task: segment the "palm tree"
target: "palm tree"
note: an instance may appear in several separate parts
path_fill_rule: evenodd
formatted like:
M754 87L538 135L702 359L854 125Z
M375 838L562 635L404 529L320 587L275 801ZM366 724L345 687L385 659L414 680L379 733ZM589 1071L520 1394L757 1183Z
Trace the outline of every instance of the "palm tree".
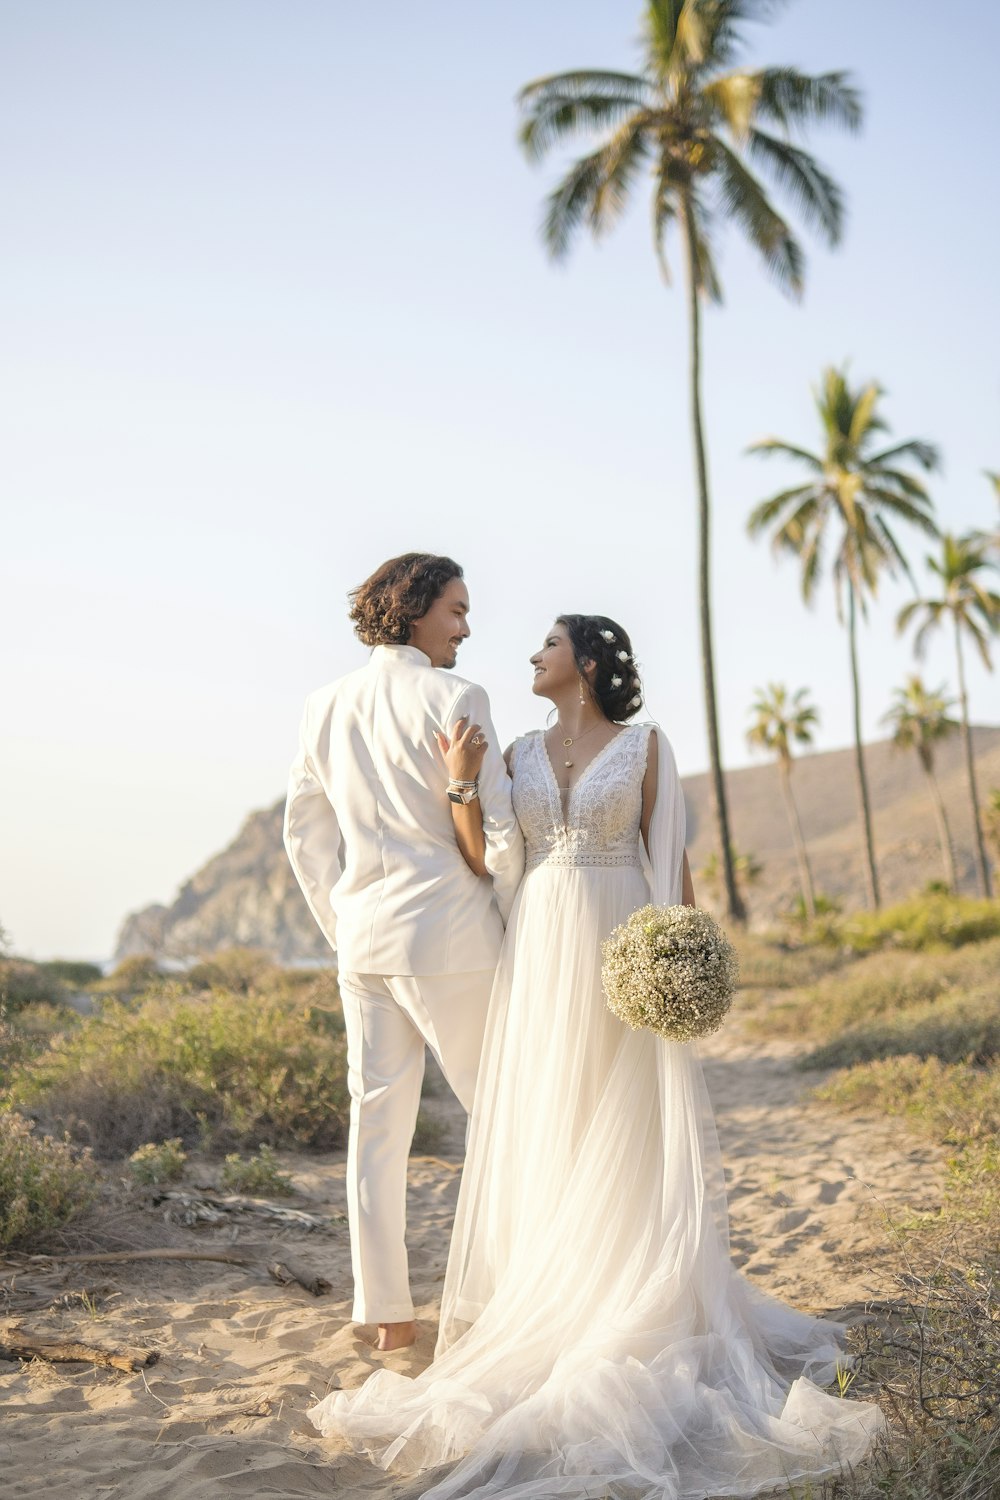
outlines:
M996 894L1000 896L1000 788L992 788L987 795L987 801L981 819L984 835L991 846L996 859L994 878Z
M676 228L684 248L690 335L690 390L698 500L698 566L702 667L714 804L729 915L740 921L744 915L730 853L729 817L721 765L709 588L709 490L702 417L700 300L721 301L721 286L715 265L713 219L733 221L761 256L782 290L798 296L803 288L804 259L801 247L755 171L763 170L832 246L840 237L844 210L838 185L792 137L811 121L858 128L862 114L859 96L841 71L811 76L792 68L736 67L745 21L768 19L770 0L646 0L644 7L644 55L640 71L578 70L537 79L521 90L522 143L533 160L580 132L600 136L596 148L576 161L550 196L542 233L553 258L565 257L575 234L585 222L597 238L621 217L640 172L651 178L654 245L665 280L669 278L664 248L669 230Z
M936 467L939 455L931 443L913 439L879 448L876 440L889 429L878 409L883 390L873 381L852 391L845 372L829 366L814 397L825 440L818 454L773 437L752 445L750 452L785 455L806 469L806 482L775 494L754 508L747 525L752 536L774 524L772 542L776 552L790 551L801 563L801 588L806 603L812 602L826 549L833 548L832 568L838 617L843 624L843 596L846 591L857 785L864 840L866 887L869 907L881 904L861 732L860 684L857 645L857 615L867 618L867 599L876 595L881 571L911 573L889 522L907 521L937 536L931 515L932 503L921 481L898 465L914 461L927 471Z
M805 701L807 689L801 688L790 698L784 685L771 683L766 690L758 689L751 711L755 719L747 733L748 746L773 752L777 756L782 792L795 848L805 912L810 922L815 919L816 911L814 886L804 837L791 783L792 762L791 742L806 744L812 743L812 729L818 722L818 711Z
M982 896L988 896L990 889L989 869L980 817L962 643L964 634L971 638L987 670L992 671L988 637L1000 630L1000 594L989 589L982 575L997 568L987 557L988 541L974 532L960 537L948 534L943 535L941 559L927 557L927 565L939 581L939 596L913 599L898 613L897 626L901 632L914 620L920 621L914 643L918 658L922 655L929 632L950 617L953 629L957 662L967 775L976 847L979 886Z
M937 822L938 832L947 883L952 892L956 892L958 887L953 848L946 811L934 769L934 746L959 729L959 722L948 715L955 701L945 697L944 685L934 690L927 690L918 674L910 674L904 687L895 690L894 702L881 721L892 729L893 744L900 749L914 748L927 779Z

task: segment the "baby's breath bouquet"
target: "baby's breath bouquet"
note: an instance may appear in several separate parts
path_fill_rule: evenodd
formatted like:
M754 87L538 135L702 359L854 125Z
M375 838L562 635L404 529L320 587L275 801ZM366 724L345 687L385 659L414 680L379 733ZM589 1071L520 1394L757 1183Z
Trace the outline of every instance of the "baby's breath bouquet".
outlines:
M663 1037L682 1043L718 1030L729 1010L739 974L736 953L708 912L683 905L665 906L647 905L633 912L603 943L602 980L610 1010L632 1029L648 1028Z

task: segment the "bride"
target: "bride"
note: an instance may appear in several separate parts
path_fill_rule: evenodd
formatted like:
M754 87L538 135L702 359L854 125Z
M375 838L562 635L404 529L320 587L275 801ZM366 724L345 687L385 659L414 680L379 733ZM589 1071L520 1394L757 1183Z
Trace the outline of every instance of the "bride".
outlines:
M355 1392L332 1391L309 1413L316 1426L388 1469L407 1474L450 1464L425 1497L524 1500L614 1495L654 1500L750 1494L832 1473L864 1456L883 1423L878 1408L826 1394L841 1357L838 1326L805 1316L757 1291L729 1263L723 1167L695 1049L628 1029L607 1010L600 979L602 940L640 904L695 902L684 847L684 804L672 752L662 729L632 720L643 699L631 644L622 627L603 616L564 615L532 658L535 692L557 706L556 725L519 738L508 750L514 805L526 841L527 869L512 911L495 981L433 1363L415 1379L382 1369Z

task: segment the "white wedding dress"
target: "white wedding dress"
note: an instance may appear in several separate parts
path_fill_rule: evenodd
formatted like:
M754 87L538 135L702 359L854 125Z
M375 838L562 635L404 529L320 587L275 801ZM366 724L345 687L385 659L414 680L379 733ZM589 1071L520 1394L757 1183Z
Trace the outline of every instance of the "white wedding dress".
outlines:
M842 1356L838 1326L803 1315L755 1290L729 1263L723 1176L715 1130L695 1049L627 1029L606 1008L600 977L602 939L649 898L668 904L680 901L685 812L672 752L658 730L659 788L647 861L638 828L650 725L630 725L585 768L564 809L541 733L517 740L513 763L514 805L526 840L527 868L511 916L496 978L443 1298L441 1329L434 1363L415 1379L380 1370L356 1391L331 1393L309 1413L317 1428L403 1475L451 1464L430 1488L413 1491L435 1500L550 1500L554 1497L738 1497L828 1473L863 1458L883 1424L879 1408L824 1393Z

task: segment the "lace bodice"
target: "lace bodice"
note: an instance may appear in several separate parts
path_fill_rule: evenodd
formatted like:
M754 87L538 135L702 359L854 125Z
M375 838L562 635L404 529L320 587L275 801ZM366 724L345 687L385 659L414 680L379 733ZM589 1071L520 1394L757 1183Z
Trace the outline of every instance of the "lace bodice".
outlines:
M565 809L541 731L535 731L515 741L512 764L514 808L525 838L527 870L540 865L639 865L639 838L643 778L645 773L650 726L642 724L625 727L585 768L568 795Z

